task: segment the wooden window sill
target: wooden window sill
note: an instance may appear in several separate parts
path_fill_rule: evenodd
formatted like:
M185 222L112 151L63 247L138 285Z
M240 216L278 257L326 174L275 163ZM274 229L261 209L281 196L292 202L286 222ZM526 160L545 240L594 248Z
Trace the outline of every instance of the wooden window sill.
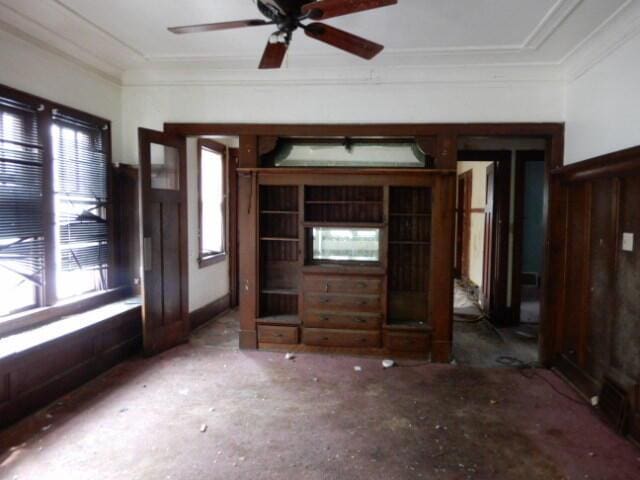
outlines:
M142 307L137 297L127 299L121 299L78 313L61 317L46 324L35 327L28 330L15 333L0 339L0 361L4 361L12 357L30 352L44 344L92 327L97 326L128 312L134 312Z
M131 294L131 287L119 287L104 291L91 293L70 299L62 301L52 306L37 308L19 313L0 318L0 339L9 335L11 335L55 321L65 316L74 315L114 302Z
M227 256L226 252L210 255L205 256L198 259L199 268L204 268L224 261Z

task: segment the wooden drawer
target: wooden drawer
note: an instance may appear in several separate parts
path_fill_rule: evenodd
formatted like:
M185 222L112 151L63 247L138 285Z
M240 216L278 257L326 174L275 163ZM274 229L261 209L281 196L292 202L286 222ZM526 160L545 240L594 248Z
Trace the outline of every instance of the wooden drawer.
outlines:
M392 351L405 352L416 352L427 353L430 351L431 337L428 333L420 332L394 332L386 331L384 335L384 347Z
M304 300L305 310L309 309L317 311L339 311L362 312L382 312L382 303L380 295L356 295L354 294L344 295L317 293L304 293Z
M338 330L308 328L303 328L303 341L304 345L335 347L360 347L375 348L380 347L381 341L381 337L380 332L376 331Z
M258 342L280 344L295 344L299 343L298 327L282 326L258 325Z
M303 290L307 292L316 292L336 294L378 294L382 292L383 288L383 277L358 276L344 275L310 275L306 274L303 279Z
M316 328L341 329L364 330L374 330L379 329L382 322L382 314L354 314L326 313L313 311L305 312L304 319L304 326Z

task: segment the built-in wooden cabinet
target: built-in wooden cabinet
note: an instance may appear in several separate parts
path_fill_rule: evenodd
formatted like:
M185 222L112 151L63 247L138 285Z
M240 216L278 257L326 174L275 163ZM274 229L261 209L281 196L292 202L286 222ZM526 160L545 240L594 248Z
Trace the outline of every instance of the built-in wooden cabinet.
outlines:
M432 283L440 281L431 267L439 255L433 248L433 236L438 234L436 210L445 208L443 202L438 203L435 192L443 194L442 183L451 179L448 171L418 170L294 169L261 168L243 170L242 174L251 176L251 194L256 200L248 202L248 211L239 213L239 219L248 233L254 224L255 234L240 237L240 252L252 247L250 240L255 238L256 258L255 278L244 278L245 288L251 291L252 282L256 282L256 317L242 319L244 325L255 325L257 348L323 351L344 351L429 357L434 339L433 303L451 301L433 294Z

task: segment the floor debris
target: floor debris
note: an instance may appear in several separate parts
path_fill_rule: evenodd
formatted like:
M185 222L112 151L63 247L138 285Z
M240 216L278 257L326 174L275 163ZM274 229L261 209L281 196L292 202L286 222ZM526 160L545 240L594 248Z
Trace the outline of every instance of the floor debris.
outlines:
M354 371L359 372L363 371L362 370L362 367L360 366L354 366L353 369L354 367Z
M395 366L395 361L391 359L384 359L382 362L382 366L386 369L391 368Z
M295 354L288 352L287 354L286 352L285 359L287 360L291 360L295 359Z
M207 426L206 424L202 424L200 428L200 432L204 433L205 432L206 432L208 427Z

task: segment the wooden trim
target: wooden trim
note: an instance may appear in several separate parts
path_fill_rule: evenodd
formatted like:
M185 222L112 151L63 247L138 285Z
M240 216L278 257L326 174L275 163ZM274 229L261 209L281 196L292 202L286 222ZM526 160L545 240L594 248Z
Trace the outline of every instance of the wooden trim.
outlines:
M562 167L564 151L564 135L552 137L545 151L545 193L543 198L544 250L541 304L539 358L540 363L546 366L551 366L560 343L562 317L564 309L564 298L561 292L564 285L564 266L566 262L566 195L563 191L558 177L552 174L554 170Z
M189 313L189 319L190 327L192 331L206 323L210 320L228 311L230 307L230 295L227 294L217 300Z
M366 168L356 167L347 167L339 168L331 167L319 168L299 167L277 168L268 167L266 168L238 168L238 173L256 173L262 176L285 176L290 181L290 175L300 174L307 175L331 175L346 176L377 175L386 176L390 175L399 176L412 176L417 174L434 176L443 175L453 175L457 173L455 168L449 169L431 169L417 168L413 169L407 168L382 168L370 167Z
M197 180L198 186L197 190L198 196L198 264L201 269L221 262L225 260L227 256L227 218L228 212L227 207L228 203L227 199L229 190L228 179L228 169L227 165L229 156L225 145L210 139L198 139L197 144ZM223 166L221 179L223 192L222 213L222 251L213 253L203 254L202 238L202 214L203 210L202 199L202 152L204 148L220 154Z
M511 301L512 323L517 324L521 322L522 283L523 246L524 210L524 195L526 160L522 158L522 152L517 152L515 166L515 186L514 218L513 231L513 257L511 274L512 278Z
M168 122L164 124L165 132L176 133L186 136L222 135L243 136L298 136L317 137L336 136L341 137L348 136L352 137L361 136L409 137L439 135L443 134L497 136L519 136L537 138L564 135L564 123L481 123L405 124L254 124L176 123Z
M220 253L217 253L203 257L198 258L198 265L200 269L208 267L222 262L226 260L227 256L228 255L224 252Z
M640 168L640 146L630 148L610 153L566 166L553 172L553 174L559 176L565 182L570 182L590 180L598 178L632 175Z
M229 268L230 308L234 308L238 305L239 283L238 246L238 184L237 169L239 158L239 150L235 148L229 148L228 169L228 246Z

